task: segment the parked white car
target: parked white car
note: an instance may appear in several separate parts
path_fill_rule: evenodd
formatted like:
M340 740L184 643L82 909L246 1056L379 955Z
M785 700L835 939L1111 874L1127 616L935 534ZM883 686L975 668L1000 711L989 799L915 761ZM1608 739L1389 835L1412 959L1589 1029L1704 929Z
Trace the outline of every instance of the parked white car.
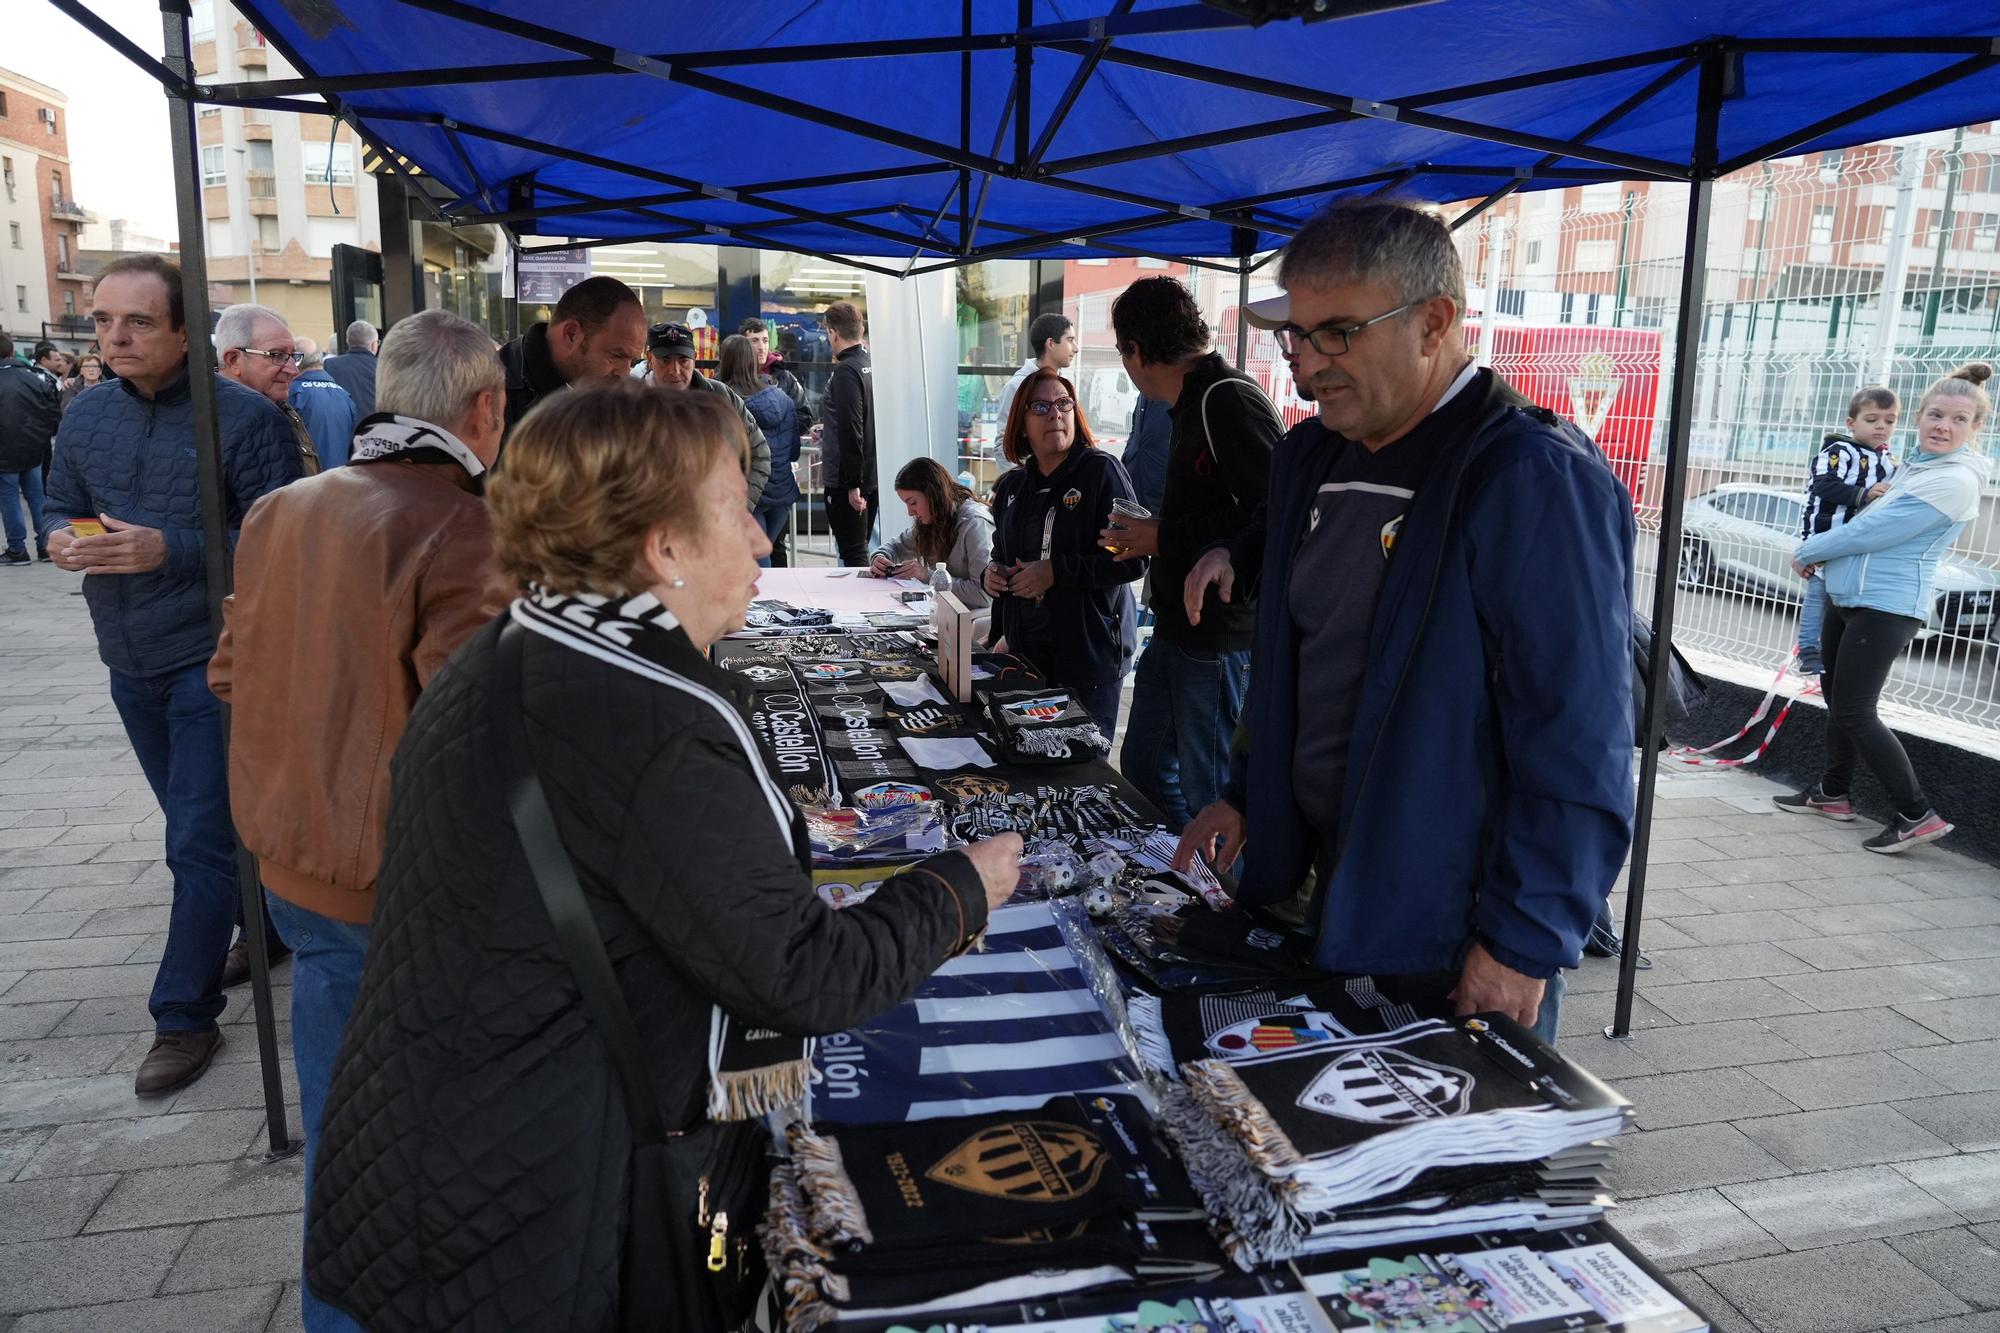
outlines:
M1677 580L1683 588L1716 588L1753 593L1786 602L1799 602L1804 586L1791 567L1791 555L1802 540L1803 502L1797 493L1752 483L1723 484L1687 502ZM1970 637L1993 637L1996 600L2000 600L2000 572L1948 552L1937 565L1932 613L1925 633L1947 633Z

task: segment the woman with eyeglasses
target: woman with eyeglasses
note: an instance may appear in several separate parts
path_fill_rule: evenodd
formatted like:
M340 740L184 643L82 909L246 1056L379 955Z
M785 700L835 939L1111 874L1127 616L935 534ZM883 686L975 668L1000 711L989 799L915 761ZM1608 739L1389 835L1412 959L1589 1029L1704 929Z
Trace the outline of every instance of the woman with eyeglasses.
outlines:
M1145 559L1118 561L1097 539L1109 523L1113 501L1135 499L1130 480L1119 460L1096 448L1070 380L1046 368L1028 379L1016 394L1001 439L1006 459L1020 465L1000 478L993 496L994 543L982 582L994 601L994 643L1026 659L1052 683L1067 687L1110 739L1115 736L1121 682L1136 648L1135 608L1130 586L1145 575Z

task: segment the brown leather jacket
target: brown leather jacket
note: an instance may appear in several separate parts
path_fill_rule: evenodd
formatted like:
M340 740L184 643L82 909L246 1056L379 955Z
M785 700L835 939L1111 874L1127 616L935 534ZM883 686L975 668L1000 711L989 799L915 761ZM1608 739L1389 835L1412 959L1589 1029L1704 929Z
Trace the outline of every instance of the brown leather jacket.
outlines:
M288 901L337 920L366 925L372 914L390 779L389 764L418 695L461 643L507 604L508 594L494 573L489 515L471 477L458 464L387 459L341 467L273 492L250 510L236 551L236 593L225 602L225 628L208 672L212 689L234 708L229 782L234 820L245 845L259 858L264 886Z

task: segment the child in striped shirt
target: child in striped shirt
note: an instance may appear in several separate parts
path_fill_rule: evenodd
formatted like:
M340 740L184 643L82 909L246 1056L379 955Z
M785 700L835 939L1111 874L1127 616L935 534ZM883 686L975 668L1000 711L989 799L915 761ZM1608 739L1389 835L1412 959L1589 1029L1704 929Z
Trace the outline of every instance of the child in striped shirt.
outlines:
M1845 432L1828 432L1812 461L1806 493L1801 538L1808 538L1850 520L1868 502L1881 494L1896 469L1888 450L1900 409L1896 394L1887 387L1875 386L1859 390L1850 401ZM1816 573L1807 580L1801 608L1797 650L1802 674L1821 675L1820 634L1828 602L1823 579Z

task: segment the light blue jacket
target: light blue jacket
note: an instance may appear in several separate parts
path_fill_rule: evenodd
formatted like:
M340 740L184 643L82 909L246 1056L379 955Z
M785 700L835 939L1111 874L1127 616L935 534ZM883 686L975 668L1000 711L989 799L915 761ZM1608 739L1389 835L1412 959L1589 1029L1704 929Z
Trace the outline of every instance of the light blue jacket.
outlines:
M1793 558L1802 565L1822 564L1827 594L1834 605L1852 609L1867 608L1928 622L1931 612L1935 569L1940 558L1976 514L1986 466L1984 457L1964 447L1951 454L1934 456L1918 453L1905 462L1887 494L1845 523L1810 538L1798 547Z

